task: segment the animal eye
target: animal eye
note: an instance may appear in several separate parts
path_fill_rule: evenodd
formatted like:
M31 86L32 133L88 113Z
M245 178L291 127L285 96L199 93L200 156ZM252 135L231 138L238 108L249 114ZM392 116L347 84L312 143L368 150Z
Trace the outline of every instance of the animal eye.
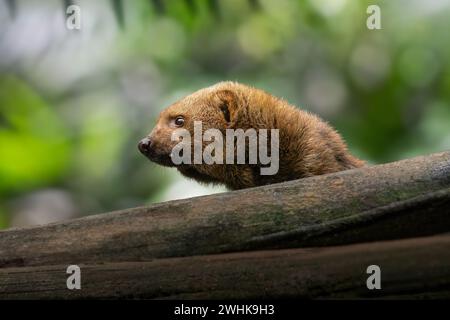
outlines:
M176 117L174 122L176 126L181 126L179 127L183 126L185 121L183 117L181 116L177 116L179 117Z

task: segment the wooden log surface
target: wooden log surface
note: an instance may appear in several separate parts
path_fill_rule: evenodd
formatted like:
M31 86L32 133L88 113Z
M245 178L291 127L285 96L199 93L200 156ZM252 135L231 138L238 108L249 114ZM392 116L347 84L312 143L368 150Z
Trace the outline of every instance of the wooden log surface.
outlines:
M216 299L289 298L327 299L332 298L450 298L450 234L437 236L357 244L335 247L244 252L190 257L157 259L145 262L129 262L81 265L81 290L68 290L66 286L66 265L4 268L0 269L0 299L75 299L104 298L108 299L127 298L172 299ZM378 265L381 271L381 290L368 290L366 283L368 277L367 270L368 265Z
M0 231L0 268L70 264L89 264L128 261L148 261L152 259L262 249L334 245L368 241L430 235L450 230L450 151L418 158L260 187L195 198L174 201L37 227Z

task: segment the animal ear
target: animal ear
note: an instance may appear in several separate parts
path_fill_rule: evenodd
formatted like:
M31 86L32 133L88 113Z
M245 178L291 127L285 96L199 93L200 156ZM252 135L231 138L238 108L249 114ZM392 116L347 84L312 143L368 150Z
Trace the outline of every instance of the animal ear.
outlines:
M229 123L231 121L229 107L227 103L225 102L224 102L220 105L220 109L224 115L225 121Z
M224 116L226 122L231 123L234 119L234 115L235 115L238 103L237 102L237 98L234 92L230 90L222 90L217 93L217 94L220 100L220 102L219 107Z

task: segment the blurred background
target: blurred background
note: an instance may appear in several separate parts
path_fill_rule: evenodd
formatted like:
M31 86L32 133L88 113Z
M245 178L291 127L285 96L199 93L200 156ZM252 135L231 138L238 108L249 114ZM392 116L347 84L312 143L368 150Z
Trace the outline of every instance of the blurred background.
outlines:
M178 99L196 90L223 80L233 80L259 87L300 107L318 114L334 125L347 141L353 153L374 164L450 149L450 0L405 0L365 1L343 0L208 0L64 1L58 0L26 1L0 0L0 229L46 223L179 198L225 191L220 187L205 187L181 177L175 170L152 164L137 151L137 142L151 130L160 111ZM66 29L66 7L72 3L81 7L81 30ZM381 30L368 30L366 9L372 3L381 7Z

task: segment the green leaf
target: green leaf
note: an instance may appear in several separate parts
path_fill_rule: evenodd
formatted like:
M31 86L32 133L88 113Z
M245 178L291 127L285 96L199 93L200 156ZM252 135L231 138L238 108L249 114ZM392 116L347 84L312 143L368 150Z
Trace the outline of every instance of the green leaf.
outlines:
M40 185L44 185L59 178L68 165L69 159L69 152L68 137L65 127L52 109L29 87L25 83L13 76L2 76L0 80L0 136L0 193L26 190Z

